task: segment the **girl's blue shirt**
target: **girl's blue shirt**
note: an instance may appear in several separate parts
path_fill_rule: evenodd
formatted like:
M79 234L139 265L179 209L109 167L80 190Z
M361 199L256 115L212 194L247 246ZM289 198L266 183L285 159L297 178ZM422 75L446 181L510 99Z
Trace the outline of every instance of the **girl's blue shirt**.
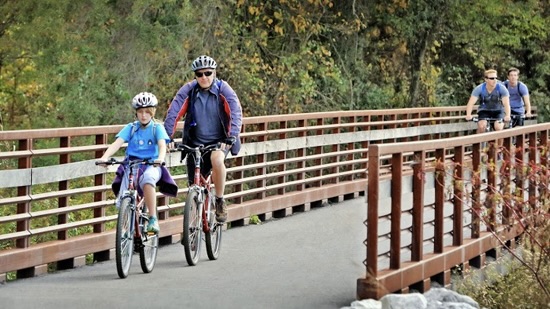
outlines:
M126 156L144 159L157 160L159 153L158 140L164 139L169 144L170 139L163 125L154 123L154 121L151 121L144 129L138 122L137 126L137 130L133 129L134 123L130 123L123 128L116 136L117 138L121 138L129 144L126 150ZM136 130L135 131L132 136L132 130ZM152 126L156 126L154 131Z

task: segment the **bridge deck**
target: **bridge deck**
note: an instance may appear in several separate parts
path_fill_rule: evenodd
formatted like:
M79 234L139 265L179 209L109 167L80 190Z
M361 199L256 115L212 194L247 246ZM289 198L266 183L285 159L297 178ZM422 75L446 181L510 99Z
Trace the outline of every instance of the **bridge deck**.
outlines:
M196 267L187 267L182 246L178 244L164 246L159 250L157 264L151 274L143 274L139 265L139 255L134 255L130 276L126 280L118 279L114 260L32 278L18 280L0 285L0 302L4 308L154 308L336 308L349 305L356 297L356 279L364 276L364 266L365 248L362 243L365 237L364 221L366 217L365 197L360 197L327 206L316 208L281 219L273 219L262 224L235 228L225 231L220 259L216 261L209 261L205 253Z

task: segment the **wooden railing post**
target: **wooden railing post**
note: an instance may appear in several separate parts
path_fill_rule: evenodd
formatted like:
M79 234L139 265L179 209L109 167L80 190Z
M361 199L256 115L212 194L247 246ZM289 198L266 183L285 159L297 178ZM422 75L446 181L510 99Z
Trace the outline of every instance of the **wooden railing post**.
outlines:
M297 162L297 169L302 170L305 168L305 157L307 154L307 145L304 145L304 147L298 148L297 151L297 157L299 157L304 158L304 159ZM299 172L296 176L297 180L304 180L306 177L306 173L304 172ZM302 183L297 184L297 191L301 191L305 190L306 186ZM306 124L306 120L299 120L298 122L298 126L303 128ZM307 135L308 134L304 131L306 130L302 130L298 133L298 137L306 137Z
M367 243L367 272L375 275L378 271L378 228L379 188L379 179L380 159L378 155L378 149L377 145L373 145L369 151L368 183L368 194L367 201L368 199L367 220L367 238L365 242Z
M18 159L18 169L30 169L32 166L32 156L26 156ZM17 203L17 214L21 214L30 213L31 209L31 201L27 202ZM32 139L22 139L18 141L18 150L32 150ZM29 219L23 219L17 222L16 227L17 232L25 231L29 231L30 227ZM31 194L32 183L30 183L26 186L21 186L17 188L17 196L27 196ZM30 243L30 235L25 237L19 238L16 241L16 248L25 248L29 247Z
M435 177L435 201L434 210L435 214L434 223L434 253L442 253L444 245L444 215L445 193L445 180L446 176L445 163L445 149L440 148L435 151L436 158Z
M498 193L497 188L497 184L496 180L497 176L496 166L497 152L497 141L496 140L489 142L488 156L487 165L487 188L488 188L485 200L485 205L487 212L487 217L485 221L487 222L487 232L495 231L496 225L496 217L497 203L496 198Z
M66 137L60 137L60 148L66 148L70 147L70 137L64 136ZM58 198L58 208L63 208L68 206L68 196L63 196ZM59 164L66 164L70 162L70 158L69 154L59 154ZM69 180L63 180L58 182L58 188L60 191L69 189ZM68 223L68 217L67 213L63 213L58 215L58 224L63 224ZM62 230L57 233L58 240L66 240L68 237L68 230Z
M392 155L392 164L391 170L392 174L391 189L392 195L391 216L390 263L390 269L399 269L401 264L401 225L402 203L402 188L403 168L403 153L396 153Z
M511 142L511 138L505 138L503 144L504 148L503 153L503 159L501 163L503 165L500 167L501 191L501 195L503 199L502 218L502 222L505 226L511 223L512 213L511 208L513 201L511 193L511 165L512 167L511 158L511 148L512 144Z
M471 195L472 201L472 232L472 238L479 238L481 231L481 220L480 216L481 206L481 153L482 149L481 143L475 143L472 147L472 191Z
M454 181L455 183L453 191L454 198L453 201L453 245L458 246L462 245L463 241L463 224L464 192L464 146L462 145L454 148Z
M537 132L529 133L529 170L536 168L537 164L537 151L538 153L537 144ZM537 189L537 185L536 180L531 179L531 177L528 177L529 181L529 205L531 209L535 209L537 206L537 195L538 197Z
M419 151L414 153L413 177L413 198L412 221L412 234L411 257L412 261L418 261L422 260L423 254L423 240L424 200L425 166L425 151Z
M287 158L286 151L279 151L277 152L278 160L284 161ZM286 121L280 121L279 124L279 129L286 129L288 124ZM282 131L279 135L279 139L283 140L287 138L287 134L286 131ZM277 167L278 172L279 171L284 171L287 169L286 164L282 164ZM286 178L285 176L279 176L281 177L277 177L277 183L284 183ZM285 193L285 189L286 188L282 187L278 189L277 190L277 194L282 195Z
M106 184L106 173L102 173L94 176L94 186L102 186ZM95 145L103 145L107 143L107 134L97 134L95 137ZM93 197L94 202L99 202L105 200L107 195L105 191L95 192ZM95 218L100 218L105 216L106 212L105 207L94 208L93 214ZM101 233L105 231L105 223L98 223L93 225L93 229L94 233ZM97 159L102 158L104 151L95 151L94 157Z

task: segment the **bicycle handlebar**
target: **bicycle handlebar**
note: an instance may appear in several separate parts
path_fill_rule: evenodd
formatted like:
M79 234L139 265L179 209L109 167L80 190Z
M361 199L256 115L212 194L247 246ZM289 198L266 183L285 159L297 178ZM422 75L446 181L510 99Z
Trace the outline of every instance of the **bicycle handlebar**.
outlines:
M495 121L500 123L504 121L502 118L489 118L479 119L478 117L474 117L469 121L477 122L481 120L485 120L491 122L491 121Z
M536 119L537 117L537 115L533 115L530 117L526 117L526 115L525 114L521 115L513 114L511 116L512 119L518 119L516 118L525 119Z
M191 147L182 143L175 143L175 147L167 151L171 152L179 151L183 152L188 153L197 151L204 152L221 149L221 145L224 144L231 146L236 143L236 137L232 136L231 136L229 137L228 137L223 141L213 144L206 146L202 145L202 144L195 147Z
M185 153L198 152L196 151L202 152L206 152L219 149L220 147L220 143L208 145L209 146L200 145L196 147L191 147L187 145L181 143L177 143L175 149L176 151L180 151Z
M131 166L138 164L151 165L160 164L154 162L149 159L145 159L125 160L118 160L114 158L110 158L109 160L105 161L97 161L96 160L95 165L110 165L123 164L127 164ZM159 165L165 165L165 162L163 162Z

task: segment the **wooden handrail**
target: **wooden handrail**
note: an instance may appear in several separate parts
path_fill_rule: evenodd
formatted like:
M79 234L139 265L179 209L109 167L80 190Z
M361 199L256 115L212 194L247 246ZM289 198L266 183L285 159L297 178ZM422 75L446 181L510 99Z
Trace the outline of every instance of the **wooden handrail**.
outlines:
M226 189L226 198L229 204L229 222L238 223L252 215L264 215L303 204L314 205L328 198L356 196L366 189L366 173L371 145L399 140L403 142L425 139L443 132L453 137L470 134L474 129L473 124L463 122L464 107L440 107L432 108L356 111L341 111L317 113L251 117L243 119L243 148L240 154L229 158L228 179ZM0 147L11 147L0 152L0 188L11 195L0 197L0 206L8 210L0 221L0 228L8 232L1 235L0 239L9 245L0 251L0 257L11 256L0 264L0 282L4 273L15 272L17 277L29 274L28 270L45 264L91 254L99 261L109 258L113 243L111 226L116 217L108 179L112 179L115 167L106 169L94 166L93 161L101 156L108 143L124 125L90 127L8 131L0 131ZM169 199L158 193L158 209L163 241L178 239L182 224L183 196L187 193L185 163L179 162L179 152L167 155L168 166L180 186L178 198ZM67 231L80 227L93 229L77 237L71 236ZM60 218L67 221L56 225L46 226L41 222L50 218L50 222ZM41 140L47 140L50 146L52 139L59 139L58 144L48 147L41 146ZM75 137L93 140L89 145L77 144ZM54 237L34 238L37 234L52 234ZM47 252L67 251L55 257ZM42 250L50 246L56 250ZM178 129L182 128L183 123L178 123ZM93 247L87 243L94 240ZM77 212L85 215L74 216Z

